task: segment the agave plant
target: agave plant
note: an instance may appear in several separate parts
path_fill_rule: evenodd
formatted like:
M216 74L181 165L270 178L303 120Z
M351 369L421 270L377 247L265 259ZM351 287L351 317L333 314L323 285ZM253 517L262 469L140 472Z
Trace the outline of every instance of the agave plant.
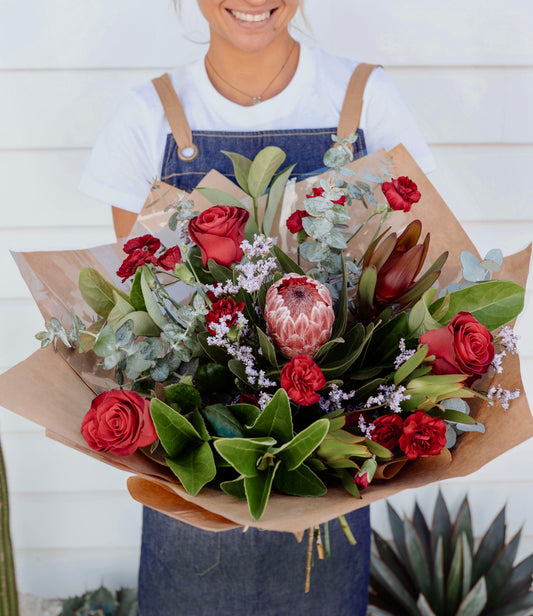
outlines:
M63 601L62 610L59 616L137 616L137 593L136 589L128 588L123 588L114 592L112 592L103 586L95 590L87 592L80 596L71 597Z
M521 530L506 544L505 506L492 523L475 550L470 510L467 498L462 503L453 522L440 492L435 506L432 523L429 527L417 503L412 519L405 517L403 521L389 504L388 513L393 539L390 543L373 530L374 543L370 579L369 616L531 616L533 612L533 594L530 590L533 576L533 554L513 567L520 538Z

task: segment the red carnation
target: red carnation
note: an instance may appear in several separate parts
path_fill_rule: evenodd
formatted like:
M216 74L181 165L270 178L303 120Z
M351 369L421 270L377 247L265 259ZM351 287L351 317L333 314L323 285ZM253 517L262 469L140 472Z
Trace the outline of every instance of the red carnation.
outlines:
M156 263L156 259L154 255L141 249L137 249L128 254L128 255L119 268L116 273L120 278L121 276L123 282L135 274L137 268L149 263Z
M398 445L399 439L402 434L403 424L404 423L401 417L397 414L389 414L380 416L373 421L374 429L371 433L372 440L381 445L392 452Z
M416 184L406 176L402 176L396 179L393 179L389 182L384 182L382 186L382 190L390 206L393 210L409 212L412 205L420 200L421 196Z
M304 210L297 210L292 213L286 221L286 225L289 231L294 234L297 233L303 229L302 219L311 215Z
M326 380L323 373L318 366L309 355L297 355L291 359L289 363L282 368L281 375L281 387L285 389L290 399L296 403L305 406L309 406L319 401L321 396L316 392L326 385Z
M89 409L82 422L81 431L83 436L92 449L102 452L111 452L118 456L127 456L132 454L136 449L150 445L158 439L150 413L150 405L149 400L134 392L122 390L110 390L102 393L94 398Z
M218 323L225 323L229 328L235 324L239 315L244 310L245 302L236 302L232 297L227 299L221 299L215 302L206 317L206 327L208 332L213 335L216 335L216 331L211 324Z
M438 455L444 447L446 443L446 425L443 419L438 417L431 417L422 411L417 411L406 419L403 426L403 433L399 440L399 445L401 449L406 455L408 459L415 459L419 457L428 457Z
M161 244L160 240L156 238L149 234L148 234L135 238L133 238L124 244L123 250L126 254L130 254L137 250L141 250L146 252L150 254L153 254L160 248Z
M168 271L173 270L177 264L181 263L182 259L180 250L178 246L175 246L168 249L159 257L157 261L157 265Z

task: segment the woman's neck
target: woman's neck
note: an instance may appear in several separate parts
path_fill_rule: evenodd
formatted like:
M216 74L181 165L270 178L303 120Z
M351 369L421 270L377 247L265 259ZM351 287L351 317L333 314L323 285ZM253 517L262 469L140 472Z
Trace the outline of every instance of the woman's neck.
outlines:
M246 106L271 98L286 88L297 69L299 58L299 44L287 33L278 37L268 46L259 50L245 51L234 46L212 31L210 44L206 57L205 65L208 76L215 89L226 98L241 105Z

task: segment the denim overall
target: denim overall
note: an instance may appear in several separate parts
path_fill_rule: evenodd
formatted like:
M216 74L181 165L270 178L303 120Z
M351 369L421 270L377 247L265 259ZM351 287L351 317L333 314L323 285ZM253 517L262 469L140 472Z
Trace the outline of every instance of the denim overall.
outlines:
M307 554L307 538L299 543L292 533L265 531L250 527L244 533L241 528L217 533L198 529L144 506L141 557L139 576L139 616L366 616L367 607L370 549L369 507L365 507L345 516L357 541L357 546L350 545L337 519L329 522L331 556L319 561L315 555L311 575L310 592L304 594ZM336 128L304 130L284 130L240 133L230 132L192 131L192 138L199 151L194 160L181 160L173 133L168 135L161 175L162 180L179 188L189 191L213 168L234 181L232 163L220 150L237 152L251 159L265 146L274 145L283 149L287 155L286 164L297 163L293 176L298 180L315 173L323 167L323 154L332 145L331 134L338 132ZM358 138L353 146L356 159L366 154L364 133L358 128Z

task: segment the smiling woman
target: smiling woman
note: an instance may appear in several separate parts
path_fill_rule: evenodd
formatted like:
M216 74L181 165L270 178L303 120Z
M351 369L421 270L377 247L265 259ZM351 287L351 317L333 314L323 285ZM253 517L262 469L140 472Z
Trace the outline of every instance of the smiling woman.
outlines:
M433 158L396 89L383 70L305 46L292 37L289 26L301 4L298 0L198 0L198 6L209 26L210 38L207 54L201 60L180 67L134 91L115 114L98 139L82 179L81 190L115 207L115 227L118 235L126 235L147 198L147 188L155 177L190 192L207 172L214 168L233 180L232 163L221 151L233 151L251 159L269 144L283 149L289 163L298 163L291 176L298 180L315 174L323 165L323 155L330 146L332 133L343 139L356 131L355 158L382 148L391 148L402 142L426 172L433 168ZM235 529L216 534L196 529L145 507L139 585L139 605L142 616L186 616L305 615L365 616L366 612L369 566L369 526L368 507L346 516L358 543L355 548L349 544L339 523L334 520L329 527L332 556L314 564L310 593L303 593L306 570L307 547L285 533ZM173 121L170 109L181 109L179 122ZM293 370L313 372L299 360Z

